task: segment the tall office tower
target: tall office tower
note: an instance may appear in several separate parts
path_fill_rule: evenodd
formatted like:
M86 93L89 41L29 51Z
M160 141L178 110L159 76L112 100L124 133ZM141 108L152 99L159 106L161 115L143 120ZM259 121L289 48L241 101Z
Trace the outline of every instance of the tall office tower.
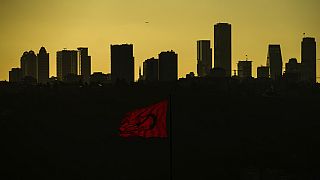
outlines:
M77 66L77 54L78 52L74 50L63 50L57 52L57 74L58 80L62 81L66 80L66 77L72 75L78 75Z
M178 56L175 52L171 50L172 51L162 52L159 55L159 81L166 81L164 82L172 81L176 81L178 78Z
M260 79L266 79L270 78L269 71L269 67L265 66L261 66L257 68L257 78Z
M203 77L208 76L212 68L212 49L210 44L210 40L201 40L197 41L197 72L199 77Z
M20 82L22 79L22 72L21 68L12 68L10 72L9 70L9 82Z
M111 70L112 82L116 82L118 80L123 80L127 83L131 83L134 82L134 62L133 49L133 45L131 44L124 44L120 45L111 45Z
M270 71L270 75L271 79L276 80L280 80L282 77L282 65L283 67L281 51L280 45L269 45L268 51L267 62L267 66L268 66Z
M158 59L152 58L150 59L149 59L144 62L143 63L143 78L146 82L147 81L151 82L158 81L159 77L158 79L158 71L159 63Z
M79 56L79 71L83 82L88 83L90 82L91 68L91 56L88 56L88 48L78 48Z
M306 82L315 83L316 83L316 43L315 38L307 37L305 38L303 38L303 40L301 44L301 56L302 60L301 62L303 70L302 73L302 80Z
M251 78L252 76L252 61L245 60L247 61L239 61L238 64L238 74L239 78Z
M37 58L33 50L28 52L24 52L24 53L21 58L20 63L21 63L22 75L23 79L25 77L31 77L35 79L37 79Z
M224 69L226 73L226 77L231 77L232 52L231 37L231 24L225 23L219 23L215 25L214 26L214 68L220 68Z
M49 54L44 47L41 47L38 54L37 55L37 81L38 83L42 83L44 84L48 82L49 80Z

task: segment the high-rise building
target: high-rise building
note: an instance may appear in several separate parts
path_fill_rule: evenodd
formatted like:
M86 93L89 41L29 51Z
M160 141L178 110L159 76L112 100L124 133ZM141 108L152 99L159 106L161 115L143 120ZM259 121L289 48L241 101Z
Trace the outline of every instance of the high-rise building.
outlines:
M62 81L66 80L66 77L72 76L76 76L78 75L78 71L77 55L78 51L72 50L63 50L57 52L57 74L58 80Z
M231 24L225 23L219 23L214 26L214 68L220 68L224 69L226 73L226 77L231 77L232 70L231 72L232 57L231 30Z
M210 42L210 40L201 40L197 41L197 72L199 77L204 77L208 75L209 75L210 71L212 68L212 50Z
M28 52L24 52L22 56L20 61L21 65L22 75L23 79L25 77L31 77L35 79L37 79L37 58L33 50Z
M280 45L276 44L277 45L269 45L268 51L267 62L267 66L268 66L270 71L270 75L271 79L276 80L280 80L282 77L282 66L283 66L281 50Z
M22 72L21 68L12 68L10 72L9 70L9 82L20 82L22 79Z
M171 50L172 51L162 52L159 55L159 81L167 82L170 81L176 81L178 78L178 56L175 52Z
M252 61L245 60L247 61L239 61L238 64L238 74L239 78L251 78L252 76Z
M257 68L257 78L260 79L268 79L270 77L269 72L269 67L265 66L261 66Z
M303 70L302 73L302 80L306 82L315 83L316 83L316 43L315 38L307 37L305 38L303 38L303 40L301 44L301 56L302 60L301 62Z
M112 82L115 82L119 80L125 81L126 83L130 83L134 82L134 62L133 49L133 45L131 44L124 44L120 45L111 45L111 70Z
M284 78L290 81L294 81L296 82L301 80L301 78L302 68L300 62L299 64L296 58L291 58L288 63L286 63L285 69Z
M90 82L91 68L91 56L88 55L88 48L78 48L79 56L79 72L81 76L83 82L89 83Z
M151 82L158 81L159 77L158 79L158 71L159 63L158 59L152 58L150 59L149 59L143 62L143 78L146 82L147 81Z
M285 71L287 73L301 73L301 64L299 63L298 62L296 58L291 58L287 64L286 62Z
M49 80L49 54L44 47L41 47L38 54L37 55L37 82L40 83L44 83L44 84L48 82Z

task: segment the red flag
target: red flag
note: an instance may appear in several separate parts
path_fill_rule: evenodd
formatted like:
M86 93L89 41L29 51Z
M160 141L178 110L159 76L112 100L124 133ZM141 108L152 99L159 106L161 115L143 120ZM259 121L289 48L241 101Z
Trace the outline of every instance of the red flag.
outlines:
M166 138L167 136L166 119L166 115L168 103L168 99L163 101L149 106L144 108L138 109L135 110L127 113L126 114L121 123L120 128L120 136L123 137L135 137L154 138L152 137Z

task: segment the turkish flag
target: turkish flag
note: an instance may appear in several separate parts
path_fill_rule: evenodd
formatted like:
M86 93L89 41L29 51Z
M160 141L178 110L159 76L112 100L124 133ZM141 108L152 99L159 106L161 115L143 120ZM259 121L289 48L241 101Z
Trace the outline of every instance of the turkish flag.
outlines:
M158 138L166 138L167 136L166 120L167 112L168 100L165 100L160 102L141 109L137 109L127 113L126 114L121 123L120 128L120 136L123 137L136 137L153 138L157 137Z

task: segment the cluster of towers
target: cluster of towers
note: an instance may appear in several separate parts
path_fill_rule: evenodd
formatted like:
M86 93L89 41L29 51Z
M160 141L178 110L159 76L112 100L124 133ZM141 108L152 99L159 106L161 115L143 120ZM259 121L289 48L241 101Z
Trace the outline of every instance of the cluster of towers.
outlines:
M315 38L304 37L301 46L301 63L298 63L297 58L291 58L285 67L285 72L283 72L283 63L280 44L273 44L269 45L266 66L257 67L257 76L259 79L264 78L270 78L273 80L280 80L284 78L297 82L305 82L316 83L316 43ZM199 77L204 77L219 71L226 77L232 77L231 65L232 63L231 36L231 25L227 23L219 23L214 26L214 68L212 68L212 50L210 40L201 40L197 41L197 72ZM252 78L252 61L246 60L238 62L238 78Z
M171 51L162 52L158 55L158 59L152 58L146 60L143 64L143 76L142 76L140 71L139 75L140 73L140 78L138 79L143 80L149 82L159 81L163 82L167 82L174 81L178 79L178 54L171 50Z
M281 48L279 44L275 45L269 45L268 51L267 62L267 67L258 67L258 77L269 77L269 73L271 79L275 80L279 80L283 78L293 81L300 81L314 83L316 82L316 43L315 38L307 37L302 39L301 48L301 63L298 63L297 59L293 58L289 59L289 62L285 64L285 70L283 73L283 63L281 51ZM270 73L265 72L267 69Z
M18 82L25 78L31 80L35 80L39 83L47 83L49 80L49 55L44 47L41 47L38 54L34 54L36 53L34 51L24 52L21 58L20 63L21 68L12 68L10 72L9 73L9 81L12 82Z
M120 45L111 45L111 74L105 74L98 72L91 74L91 56L88 55L88 48L77 48L77 50L69 50L65 49L57 52L56 67L57 76L52 80L56 80L64 82L81 82L85 83L96 82L104 82L108 81L113 82L122 81L126 83L134 83L134 61L133 44L122 44ZM33 51L25 52L21 58L21 68L12 68L9 74L9 81L12 82L29 81L41 84L49 83L49 54L43 46L37 56ZM165 52L161 52L158 59L152 58L144 62L143 65L144 74L142 76L140 71L140 80L153 81L174 81L178 79L178 56L173 50Z
M73 80L85 82L89 82L91 73L91 58L88 54L88 48L78 48L78 50L66 50L66 49L57 52L57 80L64 81ZM49 54L44 47L41 47L39 53L36 55L34 51L24 52L20 60L20 68L12 68L9 74L9 82L17 82L24 81L35 82L41 84L45 84L49 82Z
M232 55L232 48L231 24L225 23L219 23L214 26L214 67L212 70L212 51L211 44L210 40L201 40L197 41L197 72L199 77L204 77L209 75L215 71L222 71L226 77L231 77Z
M57 52L57 75L56 80L88 83L94 81L108 81L112 82L123 81L129 84L134 82L134 52L132 44L122 44L120 45L111 45L111 74L95 73L91 74L91 56L88 55L88 48L81 47L76 50L63 50ZM285 67L285 72L283 72L283 63L280 44L274 44L269 45L266 66L257 67L257 77L261 79L264 78L270 78L277 81L285 78L297 82L305 82L316 83L316 43L315 38L304 37L301 46L301 63L298 63L297 58L291 58ZM231 24L227 23L218 23L214 25L214 46L212 51L210 40L201 40L197 41L197 71L198 77L216 76L223 77L232 77L232 35ZM27 79L36 81L38 83L47 83L49 80L49 55L44 47L42 47L37 55L32 51L24 52L21 58L21 68L13 68L9 73L9 82L16 82ZM161 52L156 59L153 57L143 62L143 76L139 68L139 80L149 82L153 82L158 81L163 82L176 81L178 78L178 56L173 50ZM247 59L238 63L238 75L234 75L240 78L252 78L252 61ZM214 56L214 68L212 68L212 59ZM194 76L193 72L187 76Z
M175 52L171 50L171 51L162 52L158 55L158 59L154 58L147 59L143 64L143 76L141 73L141 67L139 70L139 80L148 81L148 82L159 81L165 82L174 81L178 79L178 56ZM133 44L123 44L121 45L111 45L111 78L112 82L120 81L124 81L127 83L134 83L134 67Z
M85 83L89 83L91 72L91 56L88 55L88 48L85 48L81 47L76 50L66 50L66 49L57 52L57 79L60 81L81 81Z

